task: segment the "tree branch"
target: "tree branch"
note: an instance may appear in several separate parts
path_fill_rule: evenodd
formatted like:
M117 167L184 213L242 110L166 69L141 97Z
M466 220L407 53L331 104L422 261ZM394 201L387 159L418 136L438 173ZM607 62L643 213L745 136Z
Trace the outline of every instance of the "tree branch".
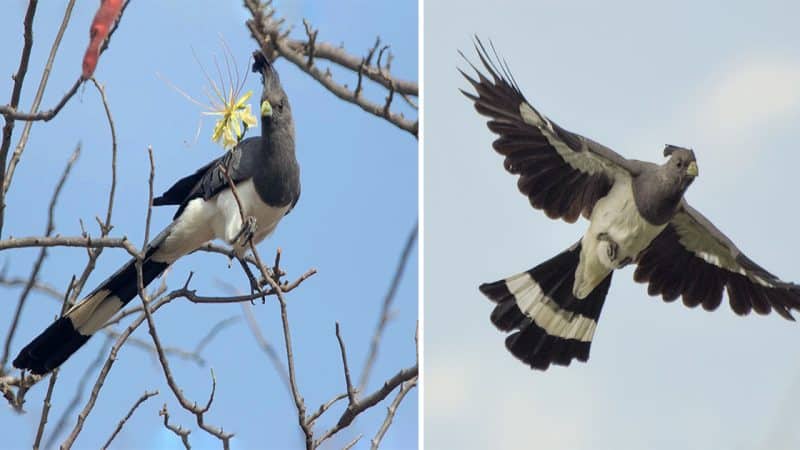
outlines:
M147 400L153 396L158 395L158 390L151 392L145 391L143 395L136 401L124 418L120 421L115 429L109 438L103 446L102 449L105 450L108 448L113 440L123 428L125 424L130 418L138 407Z
M365 111L383 119L416 137L418 133L418 122L404 117L402 113L391 112L391 107L395 92L402 88L402 95L417 95L416 83L399 81L395 79L385 70L379 66L369 66L367 60L349 55L343 50L318 41L316 31L306 25L307 41L295 41L288 39L288 32L282 30L283 20L274 19L275 12L271 5L271 0L262 4L259 0L244 0L245 5L253 16L247 23L253 37L259 44L265 55L272 59L279 55L295 65L340 99L358 106ZM356 73L359 78L358 88L351 90L345 85L334 81L329 69L324 72L314 64L314 57L330 60ZM388 94L383 105L372 102L360 95L360 78L363 74L387 90ZM371 51L370 56L379 44L379 40Z
M410 380L402 384L400 389L396 397L387 409L387 415L375 437L371 441L371 450L377 450L379 447L382 439L389 428L400 404L410 390L417 386L418 381L418 377L415 377Z
M4 368L9 359L11 342L15 334L21 313L34 284L37 282L40 270L47 255L46 248L41 248L38 256L33 266L31 273L20 297L18 301L16 310L13 317L12 322L6 337L2 358L0 358L0 368ZM55 209L59 196L73 166L80 154L81 148L80 143L75 149L70 157L60 178L56 185L49 204L45 236L50 236L55 229Z
M419 225L415 224L408 236L393 277L388 290L384 298L379 320L374 333L366 361L363 367L359 383L359 390L365 390L373 366L377 357L378 352L383 333L391 317L391 313L390 309L403 276L412 249L417 239Z

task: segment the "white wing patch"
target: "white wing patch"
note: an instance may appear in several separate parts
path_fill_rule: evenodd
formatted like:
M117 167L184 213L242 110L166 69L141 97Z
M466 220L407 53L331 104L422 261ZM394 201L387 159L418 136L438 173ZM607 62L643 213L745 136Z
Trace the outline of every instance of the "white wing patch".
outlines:
M513 295L520 310L538 326L542 328L549 335L565 339L573 339L584 342L591 342L597 324L594 319L561 308L554 301L543 293L539 285L526 271L505 280L507 289Z
M737 262L730 248L714 238L706 228L696 222L688 213L677 213L671 221L677 232L680 244L689 251L708 263L731 272L740 274L759 285L770 288L776 287L758 275L749 272Z
M520 114L524 122L538 128L542 133L550 145L555 149L565 162L574 168L582 172L590 174L601 173L613 173L615 178L625 177L629 179L630 175L626 171L588 151L586 141L581 139L582 148L580 152L577 152L568 147L564 141L559 138L551 122L544 116L535 111L527 102L522 102L519 108Z
M74 329L82 335L86 336L91 335L97 331L117 312L124 306L117 296L107 297L110 291L106 290L102 290L74 306L64 315L69 318L72 323Z

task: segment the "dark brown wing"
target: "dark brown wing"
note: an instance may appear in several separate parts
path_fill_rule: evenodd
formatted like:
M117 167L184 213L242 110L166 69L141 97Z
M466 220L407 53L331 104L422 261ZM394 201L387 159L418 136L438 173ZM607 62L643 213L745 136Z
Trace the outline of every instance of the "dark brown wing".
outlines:
M500 136L493 144L494 149L505 157L504 166L510 173L520 175L518 182L519 190L528 197L532 206L543 210L551 218L562 218L572 224L582 213L585 217L589 216L597 200L605 196L615 181L621 177L629 177L640 170L640 163L626 159L608 148L580 135L567 131L541 114L527 102L506 66L492 59L481 42L476 37L476 50L487 75L470 63L477 74L477 79L461 72L474 88L475 94L462 90L465 96L472 100L478 113L490 118L488 125L489 129Z
M154 206L169 205L180 205L174 216L175 219L182 213L188 202L195 198L209 199L224 189L228 188L229 184L220 166L225 167L233 182L238 183L252 177L254 170L259 167L256 162L252 161L257 155L261 137L252 137L244 140L235 148L227 152L221 157L216 159L202 167L192 174L179 180L163 194L153 200Z
M746 315L752 310L760 314L768 314L772 309L786 319L793 320L790 309L800 310L800 286L782 281L747 257L720 231L707 219L684 201L679 211L665 229L638 257L638 266L633 277L636 281L649 283L648 290L649 295L661 295L665 301L673 301L682 295L685 306L694 307L700 304L707 310L714 310L721 304L723 290L727 290L729 302L734 312L740 315Z

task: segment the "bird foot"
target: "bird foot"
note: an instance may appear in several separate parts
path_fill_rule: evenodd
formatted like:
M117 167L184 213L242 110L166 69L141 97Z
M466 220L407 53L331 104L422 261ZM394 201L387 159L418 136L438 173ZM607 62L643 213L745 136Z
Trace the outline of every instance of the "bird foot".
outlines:
M251 239L254 235L257 228L256 219L252 216L247 216L245 219L239 232L234 236L232 244L239 247L244 248L248 245Z
M632 258L626 257L618 261L619 253L620 253L619 246L610 236L608 233L603 232L597 235L597 240L603 242L607 242L607 255L610 262L615 263L617 268L621 268L626 266L632 262Z
M603 232L597 235L597 240L601 242L607 242L607 255L610 261L615 261L618 251L618 245L613 241L608 233Z

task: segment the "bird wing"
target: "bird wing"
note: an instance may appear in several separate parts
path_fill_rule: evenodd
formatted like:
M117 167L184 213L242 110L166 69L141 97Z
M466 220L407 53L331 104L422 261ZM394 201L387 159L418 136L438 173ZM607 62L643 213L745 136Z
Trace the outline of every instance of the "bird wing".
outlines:
M163 194L153 200L154 206L167 205L181 205L173 218L177 218L191 199L202 197L206 201L230 185L221 167L225 168L234 183L239 183L253 176L252 169L256 165L248 163L255 157L255 146L259 145L257 141L261 139L253 137L244 140L236 147L221 157L214 160L202 167L192 174L179 180Z
M462 90L463 94L473 101L477 112L490 118L487 124L490 130L500 136L493 144L494 149L505 157L504 166L508 172L519 175L518 189L528 197L533 208L542 209L551 218L561 218L570 223L575 222L581 213L588 218L597 200L605 196L617 179L628 178L640 171L642 163L626 159L612 150L592 140L566 130L540 113L526 100L506 65L490 57L481 41L476 38L476 50L488 76L467 60L477 74L477 79L461 71L462 75L469 81L475 90L475 94Z
M767 314L773 309L784 318L794 320L789 309L800 309L800 286L782 281L746 256L720 231L704 216L683 200L679 210L667 226L637 258L638 266L633 277L636 281L649 283L647 292L651 295L661 294L665 301L673 301L682 295L685 306L693 307L702 304L703 308L710 311L721 305L723 289L727 290L729 302L733 311L743 316L754 310L760 314Z

